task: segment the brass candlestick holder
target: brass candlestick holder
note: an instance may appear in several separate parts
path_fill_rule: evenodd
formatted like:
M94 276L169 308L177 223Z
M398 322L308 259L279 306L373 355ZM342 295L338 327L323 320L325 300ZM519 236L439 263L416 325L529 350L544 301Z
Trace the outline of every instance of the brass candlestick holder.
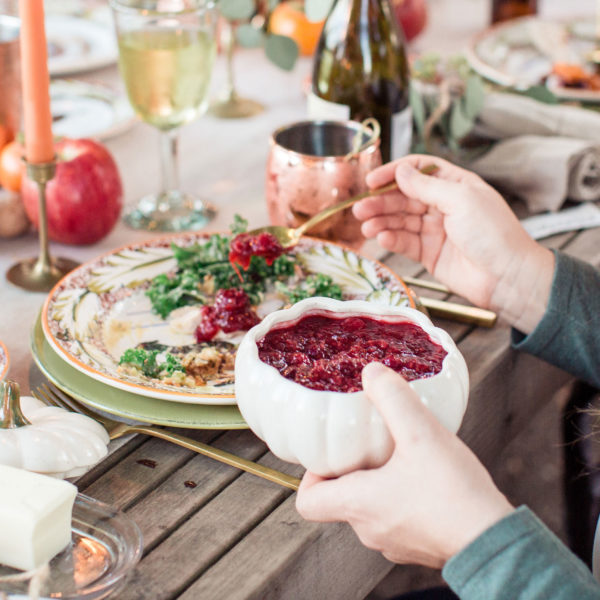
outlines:
M38 258L27 259L19 262L12 266L6 274L7 279L15 285L27 290L39 292L48 292L67 273L78 266L77 262L63 258L52 259L49 254L48 243L48 231L46 209L46 185L54 177L56 170L56 159L46 163L26 163L27 176L38 184L38 220L40 251Z

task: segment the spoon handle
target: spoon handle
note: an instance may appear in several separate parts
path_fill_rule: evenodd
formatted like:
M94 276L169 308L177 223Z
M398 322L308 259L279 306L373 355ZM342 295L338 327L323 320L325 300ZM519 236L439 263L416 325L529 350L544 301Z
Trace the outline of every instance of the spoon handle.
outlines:
M383 187L366 191L345 200L337 204L331 206L316 214L296 229L296 235L299 237L312 228L312 227L336 213L349 207L361 200L368 197L375 196L398 190L397 184L394 182Z
M398 190L396 181L380 188L368 190L329 207L318 213L312 217L300 226L295 229L295 237L300 238L305 232L309 230L315 225L328 218L332 215L351 206L357 202L365 198L379 195ZM421 173L428 175L433 175L440 169L436 164L432 163L420 169Z

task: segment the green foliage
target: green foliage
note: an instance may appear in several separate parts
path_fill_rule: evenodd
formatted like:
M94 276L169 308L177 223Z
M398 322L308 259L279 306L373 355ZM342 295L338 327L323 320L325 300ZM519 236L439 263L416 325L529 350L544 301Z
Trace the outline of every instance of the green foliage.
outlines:
M438 54L427 54L420 57L413 63L410 96L410 104L412 109L415 131L412 150L418 152L432 152L433 137L441 138L439 142L453 153L460 151L462 142L472 130L476 120L484 105L485 91L483 80L471 70L464 56L451 57L444 62Z
M340 286L332 281L331 276L320 273L308 275L309 276L297 286L289 286L282 282L276 282L275 286L278 292L284 295L289 299L290 303L295 303L303 299L316 296L332 298L342 300L342 290Z
M241 46L248 48L254 48L262 46L264 43L266 35L263 30L255 27L248 23L245 23L238 26L236 34L237 40Z
M186 372L184 368L178 359L170 353L163 353L159 350L147 350L139 348L130 348L125 351L119 360L119 364L128 364L133 366L140 370L142 374L148 377L155 378L170 376L176 371ZM160 362L156 359L161 353L164 360Z
M150 300L154 311L164 319L175 309L183 306L197 304L206 304L206 298L199 290L200 280L199 276L191 270L184 269L172 277L162 274L155 277L146 293Z
M274 34L269 32L268 27L270 12L283 0L269 0L266 4L263 11L259 11L259 2L255 0L217 0L217 4L220 14L235 27L237 41L241 46L249 48L264 47L267 58L275 65L285 70L291 70L295 65L300 51L295 41L288 37Z
M521 92L522 95L532 98L540 102L553 105L559 103L557 96L550 91L545 85L535 85Z
M248 221L242 217L238 214L234 214L234 223L230 226L230 230L233 235L237 235L247 231Z
M265 52L267 57L275 64L279 67L285 70L291 70L295 64L299 54L299 50L295 41L288 37L280 35L270 34L265 38Z
M411 107L413 119L415 125L418 133L421 138L424 134L424 132L426 117L426 113L425 104L422 97L416 89L413 83L411 84L409 90L409 102Z
M466 136L471 130L474 124L474 119L468 117L465 111L462 99L460 99L453 103L450 112L449 130L452 138L456 140L459 140Z
M281 278L290 278L294 273L295 259L284 254L268 265L263 257L253 256L247 271L242 272L242 282L229 260L229 252L231 236L214 234L203 243L185 247L172 244L173 253L177 263L177 270L173 275L160 274L152 280L146 294L150 300L154 311L164 319L175 309L186 305L206 304L207 298L203 291L203 287L210 282L215 290L221 289L240 288L244 290L254 305L259 304L268 282ZM234 235L247 230L247 221L236 214L231 230Z
M254 0L219 0L219 10L223 17L231 21L244 20L251 18L256 8L256 4Z
M461 99L462 110L467 118L472 121L476 118L483 108L485 97L485 92L482 80L476 74L471 74L467 76L465 93Z

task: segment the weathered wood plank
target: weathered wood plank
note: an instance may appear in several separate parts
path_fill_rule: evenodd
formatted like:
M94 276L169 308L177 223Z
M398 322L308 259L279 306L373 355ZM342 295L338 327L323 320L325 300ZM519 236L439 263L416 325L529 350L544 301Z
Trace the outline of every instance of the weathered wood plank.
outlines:
M245 472L186 521L172 534L147 555L135 571L127 589L121 593L120 600L139 600L143 599L166 600L174 597L187 587L259 523L290 494L290 490ZM268 454L258 462L298 475L303 471L300 467L289 465ZM279 555L279 550L271 546L272 555Z
M169 476L169 474L192 458L196 453L179 446L156 438L150 438L97 480L81 491L90 496L124 510L128 508ZM197 431L186 429L184 435L209 443L221 433L217 431L201 430Z
M242 474L240 470L201 455L197 456L173 472L171 476L136 504L128 511L128 515L140 525L144 539L144 552L148 553L159 543L224 488ZM212 445L251 460L255 460L267 452L266 445L249 431L232 431L214 441Z
M341 600L362 599L388 572L393 566L379 554L365 548L347 524L318 524L304 521L295 508L295 497L290 497L197 581L178 600L283 600L316 599ZM328 560L330 556L335 556L335 562Z
M95 481L117 464L122 461L125 457L145 442L144 436L134 435L126 436L111 441L109 445L109 452L107 456L86 473L73 481L81 491L87 488Z
M492 466L501 449L510 441L535 414L543 404L551 399L553 393L569 381L570 377L562 371L537 358L509 348L507 327L491 330L476 329L459 346L470 368L471 389L468 408L459 434L488 467Z

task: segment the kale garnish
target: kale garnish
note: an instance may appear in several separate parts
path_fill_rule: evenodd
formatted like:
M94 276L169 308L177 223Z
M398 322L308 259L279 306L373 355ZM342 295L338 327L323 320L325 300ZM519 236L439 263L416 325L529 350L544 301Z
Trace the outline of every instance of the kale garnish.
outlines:
M184 368L178 359L170 353L163 354L165 360L159 364L156 357L162 352L159 350L145 350L141 348L130 348L124 352L119 361L119 365L124 364L129 364L139 369L143 375L152 378L158 378L161 376L170 376L176 371L186 372Z
M173 275L160 274L152 280L146 294L150 299L154 311L164 319L175 309L187 305L204 304L208 301L202 289L207 283L215 290L236 287L244 290L254 305L259 304L268 281L293 276L295 259L286 255L279 256L270 267L262 257L253 256L248 270L240 273L229 262L229 249L231 236L216 234L209 237L206 242L185 247L171 245L177 264L177 270ZM247 221L236 215L231 229L234 234L241 233L247 228Z
M276 282L275 286L278 292L284 295L289 299L290 303L295 303L308 297L319 296L327 297L342 300L342 289L338 284L334 283L330 275L319 273L308 275L305 280L294 286L289 286L280 281Z

